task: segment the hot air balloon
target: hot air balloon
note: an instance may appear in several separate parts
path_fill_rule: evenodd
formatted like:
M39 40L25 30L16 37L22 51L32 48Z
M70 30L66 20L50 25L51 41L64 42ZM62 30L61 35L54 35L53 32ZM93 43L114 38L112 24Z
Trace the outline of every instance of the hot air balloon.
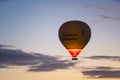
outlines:
M72 56L72 60L78 60L77 56L79 55L79 54L83 49L89 41L91 36L91 30L89 26L84 22L80 21L67 21L69 22L65 22L64 25L63 23L59 29L59 34L58 32L59 36L59 39L64 46L71 55Z

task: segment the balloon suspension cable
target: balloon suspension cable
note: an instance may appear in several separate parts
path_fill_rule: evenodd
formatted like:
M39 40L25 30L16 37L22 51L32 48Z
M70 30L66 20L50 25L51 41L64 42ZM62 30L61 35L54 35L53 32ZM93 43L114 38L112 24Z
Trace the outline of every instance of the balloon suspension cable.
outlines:
M78 58L72 58L72 60L78 60Z

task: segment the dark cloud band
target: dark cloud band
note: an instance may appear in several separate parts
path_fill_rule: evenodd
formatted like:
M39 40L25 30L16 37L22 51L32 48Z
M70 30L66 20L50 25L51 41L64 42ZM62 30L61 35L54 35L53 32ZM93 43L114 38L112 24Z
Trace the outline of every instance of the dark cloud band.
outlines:
M73 63L67 60L59 60L57 57L45 55L39 53L35 53L33 54L25 52L21 50L16 50L8 49L0 48L0 68L9 68L9 66L29 66L28 68L30 69L27 71L37 71L35 72L40 71L51 71L59 69L65 69L73 66L77 63Z
M87 76L91 77L102 78L120 78L120 70L118 71L119 70L114 71L110 71L100 70L93 70L91 71L83 71L82 73Z
M98 60L102 59L113 60L111 61L116 61L120 62L120 56L92 56L88 57L85 57L85 58Z

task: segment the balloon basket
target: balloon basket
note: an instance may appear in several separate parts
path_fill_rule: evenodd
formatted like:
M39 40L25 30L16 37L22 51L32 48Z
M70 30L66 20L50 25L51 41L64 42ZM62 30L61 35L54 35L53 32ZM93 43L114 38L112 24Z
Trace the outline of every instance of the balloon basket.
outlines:
M78 60L78 58L72 58L72 60Z

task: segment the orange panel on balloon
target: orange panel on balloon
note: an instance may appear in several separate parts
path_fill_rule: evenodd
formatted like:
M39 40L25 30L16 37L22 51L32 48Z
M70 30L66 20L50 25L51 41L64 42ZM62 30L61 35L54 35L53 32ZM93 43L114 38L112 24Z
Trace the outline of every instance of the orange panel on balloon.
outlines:
M83 50L81 49L71 49L69 48L67 49L72 56L73 57L78 57L76 56L80 54L79 53Z

